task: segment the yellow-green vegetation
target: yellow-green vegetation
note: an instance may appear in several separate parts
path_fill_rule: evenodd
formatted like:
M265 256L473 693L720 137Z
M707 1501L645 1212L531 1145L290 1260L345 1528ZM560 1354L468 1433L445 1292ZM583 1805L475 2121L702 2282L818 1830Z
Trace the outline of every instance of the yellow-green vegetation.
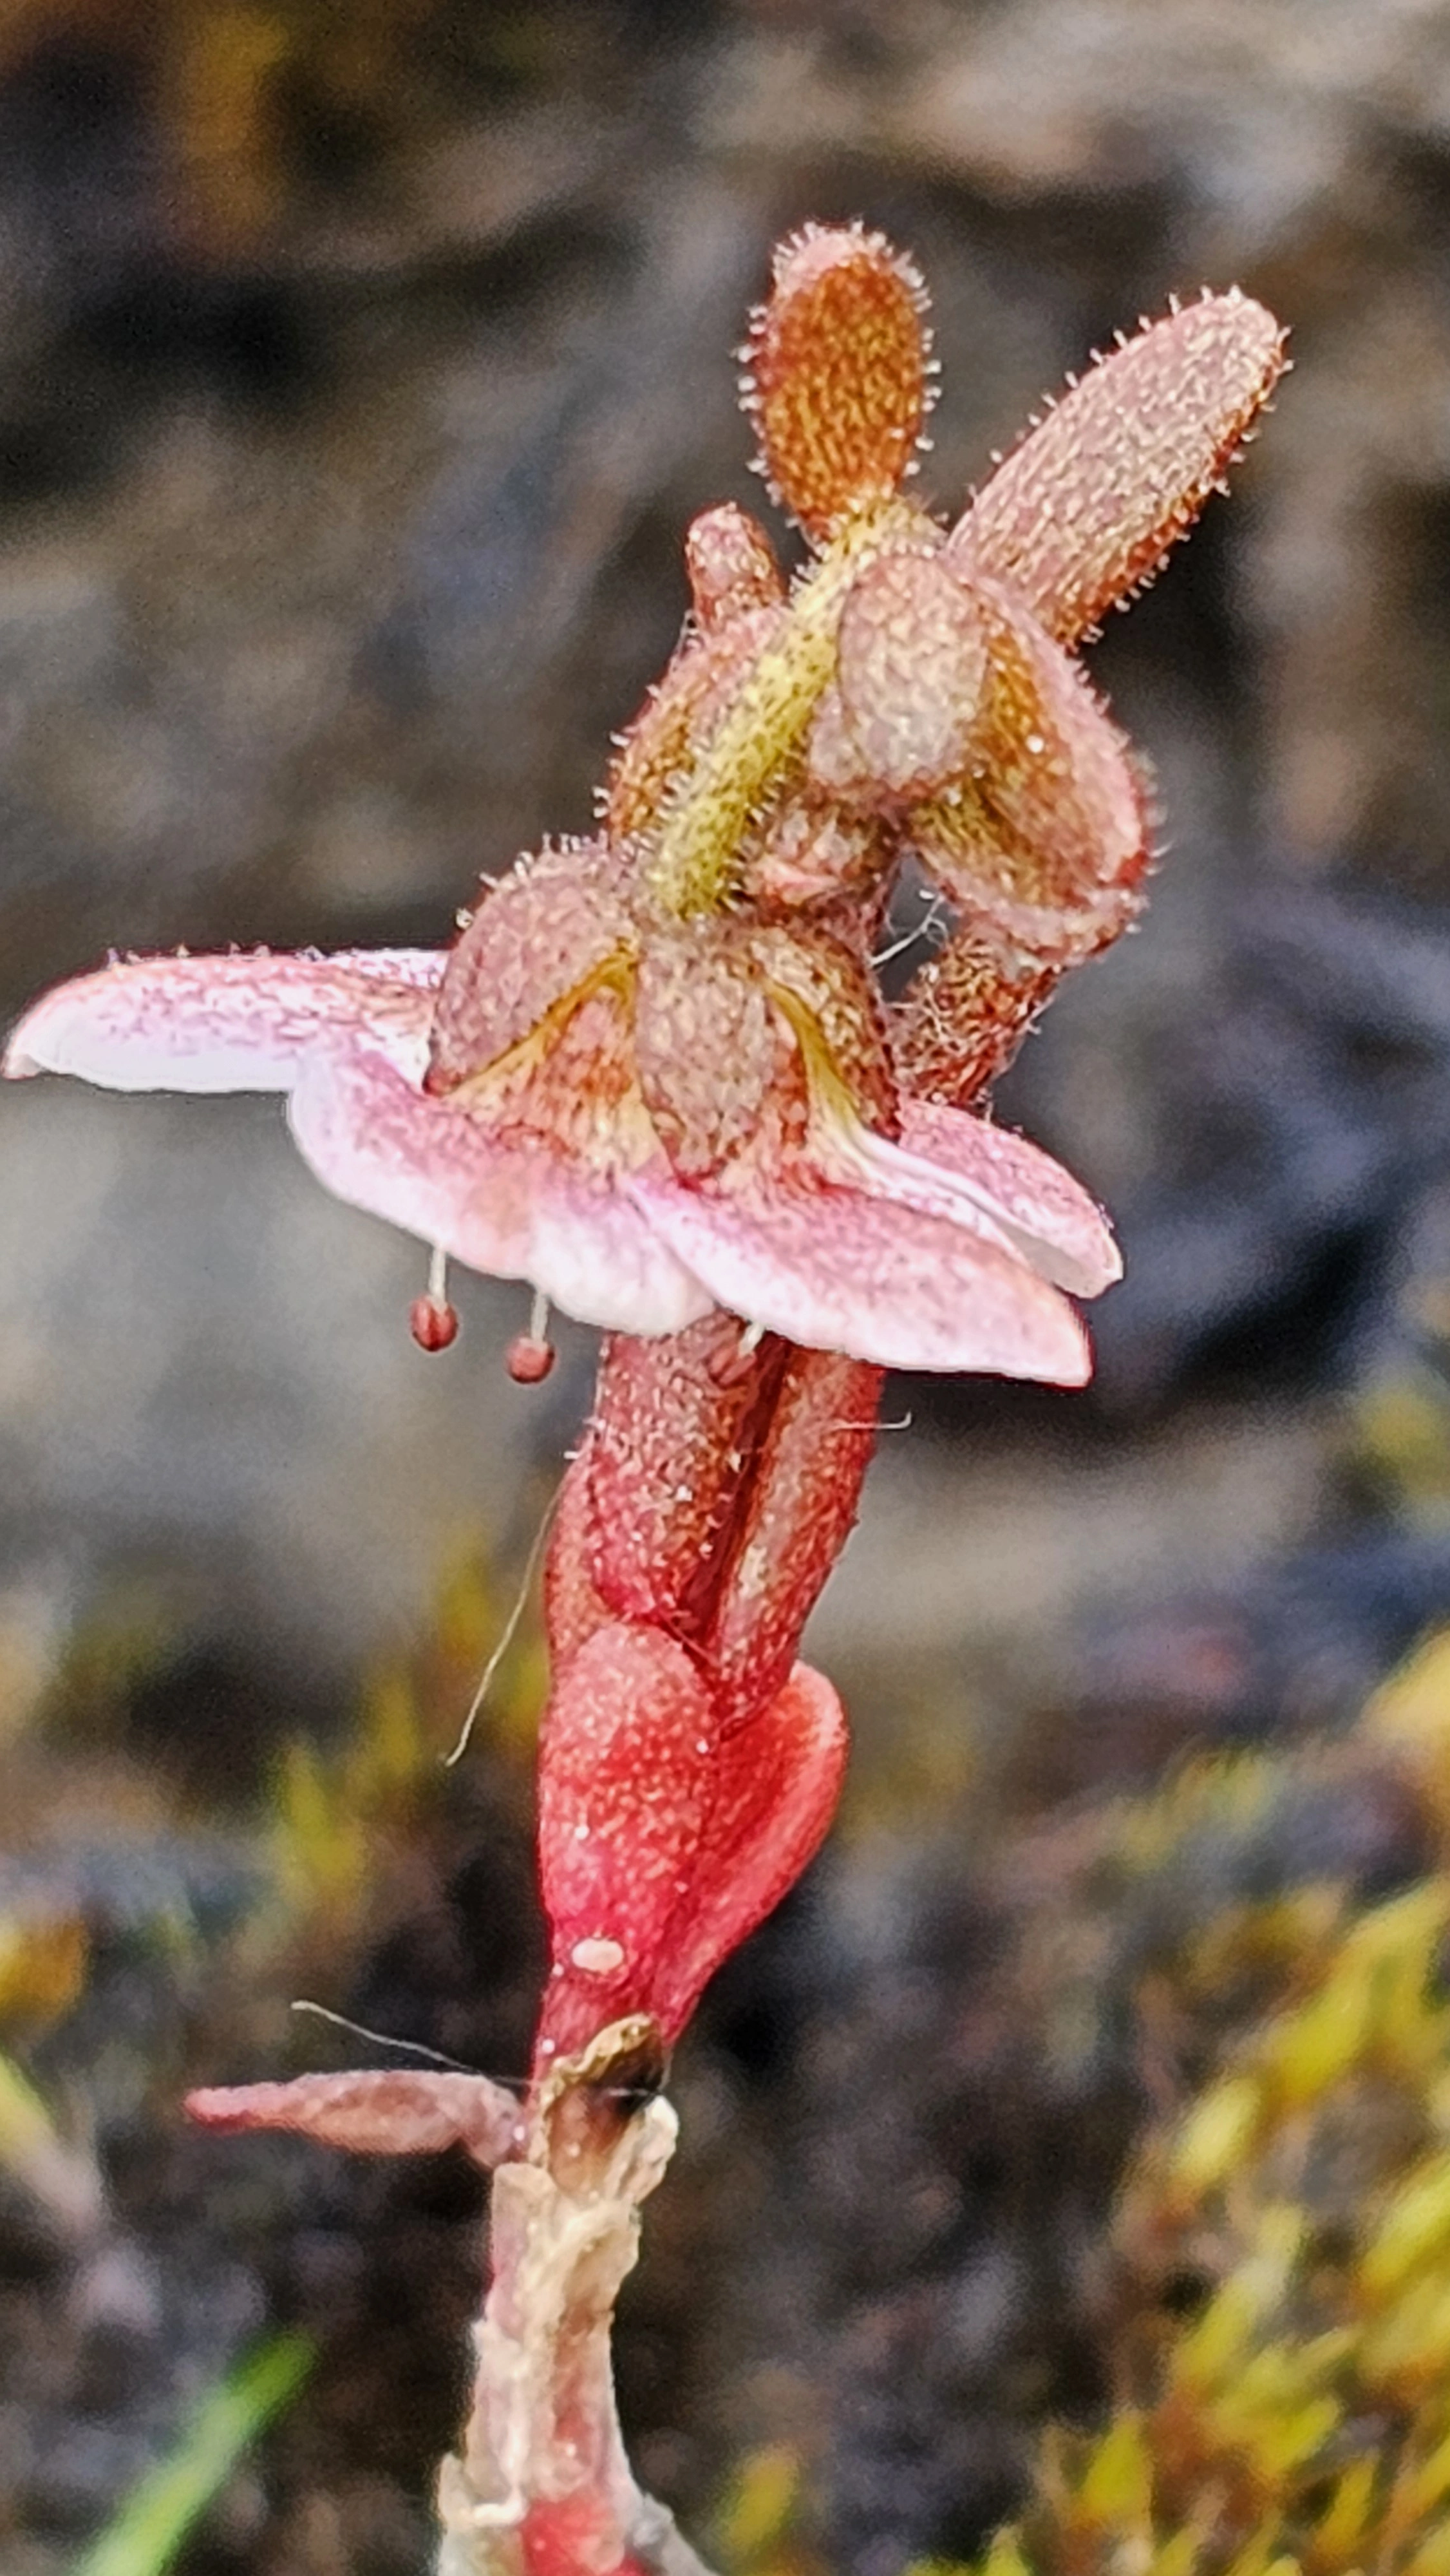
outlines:
M745 2453L736 2464L728 2488L715 2509L712 2555L736 2576L797 2576L815 2563L801 2532L808 2516L803 2465L797 2450L788 2442L767 2443Z
M196 254L222 261L252 258L283 230L307 184L308 156L298 143L310 133L347 169L360 165L371 176L412 128L430 129L441 123L450 92L471 76L483 87L541 78L555 71L562 39L552 31L547 12L522 6L504 11L451 11L438 0L351 0L345 9L327 0L157 0L143 10L124 0L80 0L63 12L50 0L5 0L0 10L0 77L11 72L52 37L58 16L71 19L79 36L134 59L143 72L173 192L170 202L178 236Z
M363 1685L354 1718L332 1746L299 1735L284 1745L251 1815L218 1841L242 1893L208 1923L187 1912L183 1863L162 1871L132 1934L139 1954L175 1961L190 1992L213 1997L223 2036L207 2039L223 2060L260 2046L254 2021L275 2022L275 2002L305 1979L342 2002L368 1944L432 1876L436 1844L469 1796L469 1772L444 1767L464 1714L507 1621L514 1587L496 1592L473 1545L444 1571L425 1644L376 1667ZM39 2082L0 2046L0 2177L42 2212L51 2238L83 2249L106 2242L111 2223L103 2171L87 2131L84 2090L56 2080L68 2017L86 2004L89 1982L106 1953L63 1875L58 1897L42 1877L0 1916L0 2041L58 2043ZM292 2405L312 2367L315 2346L304 2334L273 2333L230 2362L175 2425L168 2446L79 2562L73 2576L162 2576L227 2484L241 2454ZM89 1830L109 1824L108 1858L122 1862L135 1841L139 1892L150 1885L141 1863L174 1836L180 1854L197 1821L194 1790L141 1792L133 1783L134 1760L114 1742L125 1684L144 1682L172 1645L160 1625L110 1620L101 1633L124 1643L119 1683L91 1632L82 1635L11 1763L29 1762L30 1798L40 1804L52 1781L71 1786L64 1759L93 1766L78 1810ZM477 1722L477 1751L487 1746L492 1784L515 1778L524 1807L542 1672L535 1625L527 1618L501 1658ZM154 2071L161 2121L174 2123L190 2066L170 2052Z
M979 2576L1317 2576L1450 2576L1450 1675L1450 1638L1433 1642L1373 1703L1340 1766L1363 1765L1366 1787L1398 1776L1440 1845L1430 1875L1365 1907L1331 1884L1263 1905L1231 1906L1183 1965L1187 2025L1219 2028L1206 2081L1150 2127L1126 2176L1113 2227L1116 2281L1107 2356L1113 2396L1107 2421L1088 2433L1053 2428L1040 2447L1031 2497L1018 2520L995 2537ZM1186 1817L1216 1803L1245 1806L1270 1794L1274 1764L1200 1769L1123 1817L1126 1842L1168 1858Z
M253 2346L201 2400L180 2430L174 2449L144 2477L105 2532L77 2563L72 2576L165 2576L196 2522L222 2489L241 2456L274 2417L291 2403L313 2365L314 2347L309 2337L296 2333L278 2333Z
M102 2184L96 2164L85 2146L68 2141L58 2129L42 2097L14 2061L0 2053L0 2171L21 2184L65 2235L81 2238L95 2227L102 2205Z
M300 1736L285 1747L277 1769L271 1828L271 1880L275 1901L258 1919L270 1940L283 1924L293 1935L309 1920L325 1923L329 1944L343 1951L386 1899L388 1882L407 1857L410 1839L451 1791L447 1759L459 1740L461 1722L509 1619L509 1598L497 1596L477 1554L472 1552L444 1573L429 1645L412 1659L379 1665L363 1687L356 1725L333 1753ZM543 1658L536 1622L525 1618L520 1636L502 1654L477 1720L492 1747L504 1757L530 1755L543 1689Z

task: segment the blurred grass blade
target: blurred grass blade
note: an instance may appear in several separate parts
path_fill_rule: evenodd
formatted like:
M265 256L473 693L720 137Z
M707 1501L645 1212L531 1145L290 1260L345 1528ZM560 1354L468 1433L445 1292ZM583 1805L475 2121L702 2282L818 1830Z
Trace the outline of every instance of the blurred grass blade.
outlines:
M98 2225L104 2205L100 2173L91 2154L62 2140L43 2100L13 2059L0 2051L0 2165L24 2185L68 2237L81 2240Z
M252 2347L202 2400L180 2433L173 2452L143 2477L108 2528L75 2565L71 2576L165 2576L194 2523L223 2487L238 2459L265 2426L289 2404L309 2374L317 2354L313 2338L300 2333L283 2331Z

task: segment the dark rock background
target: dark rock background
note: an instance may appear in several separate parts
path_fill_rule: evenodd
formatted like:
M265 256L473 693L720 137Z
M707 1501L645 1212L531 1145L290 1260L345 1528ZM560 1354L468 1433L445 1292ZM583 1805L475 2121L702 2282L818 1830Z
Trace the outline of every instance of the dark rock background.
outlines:
M1226 503L1093 660L1158 770L1172 843L1144 931L1063 995L1002 1099L1115 1209L1130 1275L1098 1313L1099 1381L1079 1399L983 1385L899 1389L859 1535L815 1635L858 1720L857 1782L838 1854L721 1986L680 2071L690 2137L625 2343L624 2386L649 2474L698 2518L748 2448L786 2428L808 2455L831 2564L888 2576L912 2556L963 2548L1012 2499L1017 2425L1093 2397L1092 2357L1063 2287L1099 2222L1137 2098L1127 2058L1066 2105L941 2034L1012 2009L985 1966L1004 1936L988 1859L1070 1799L1151 1775L1190 1745L1337 1727L1450 1599L1450 15L1444 0L731 0L360 1L344 15L304 0L7 0L0 39L0 1009L116 945L440 939L478 871L587 816L608 741L668 652L682 612L679 535L694 508L751 489L731 355L777 234L805 218L863 215L915 250L932 288L944 386L929 485L946 508L1084 350L1178 291L1237 278L1292 324L1295 371ZM424 1635L460 1550L516 1568L588 1387L585 1335L542 1398L511 1389L498 1363L521 1293L463 1282L464 1340L433 1364L406 1337L418 1250L316 1193L265 1103L120 1102L38 1085L0 1097L0 1728L11 1773L0 1922L82 1921L90 1968L80 2000L1 2023L110 2192L76 2237L17 2193L0 2211L0 2529L17 2576L51 2576L174 2426L181 2402L265 2315L305 2315L329 2340L324 2377L184 2560L191 2574L417 2567L427 2460L448 2435L473 2254L468 2185L176 2140L177 2085L294 2047L277 2015L304 1970L333 2003L496 2068L521 2060L532 1958L522 1773L494 1740L379 1865L385 1894L326 1943L278 1940L242 2008L229 1998L281 1740L345 1743L362 1676ZM952 2223L883 2218L940 2190L945 2118ZM1020 2153L1033 2182L1009 2219L991 2177ZM919 2073L933 2049L957 2086L949 2119ZM1340 1866L1310 1817L1298 1872ZM187 1965L155 1930L186 1919Z

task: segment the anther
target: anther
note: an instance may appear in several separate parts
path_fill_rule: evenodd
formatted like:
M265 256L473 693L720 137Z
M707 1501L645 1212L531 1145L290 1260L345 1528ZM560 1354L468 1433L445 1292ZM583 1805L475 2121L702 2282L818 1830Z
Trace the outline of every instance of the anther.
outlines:
M763 1337L763 1327L751 1323L716 1348L706 1361L707 1372L713 1384L724 1390L741 1383L750 1375L756 1352Z
M535 1291L528 1331L512 1339L506 1354L506 1369L514 1382L523 1385L537 1385L547 1378L555 1365L556 1351L548 1336L549 1303L542 1291Z
M413 1302L410 1311L410 1331L419 1348L430 1354L447 1349L457 1338L460 1319L446 1292L446 1255L441 1247L435 1247L431 1257L427 1292Z

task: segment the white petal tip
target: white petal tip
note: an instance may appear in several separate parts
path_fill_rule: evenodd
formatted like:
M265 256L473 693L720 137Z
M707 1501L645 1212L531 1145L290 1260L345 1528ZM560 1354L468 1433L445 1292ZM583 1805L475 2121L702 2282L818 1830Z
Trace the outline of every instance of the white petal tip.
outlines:
M21 1044L21 1031L17 1030L0 1057L0 1078L11 1080L25 1079L46 1070L42 1062Z

